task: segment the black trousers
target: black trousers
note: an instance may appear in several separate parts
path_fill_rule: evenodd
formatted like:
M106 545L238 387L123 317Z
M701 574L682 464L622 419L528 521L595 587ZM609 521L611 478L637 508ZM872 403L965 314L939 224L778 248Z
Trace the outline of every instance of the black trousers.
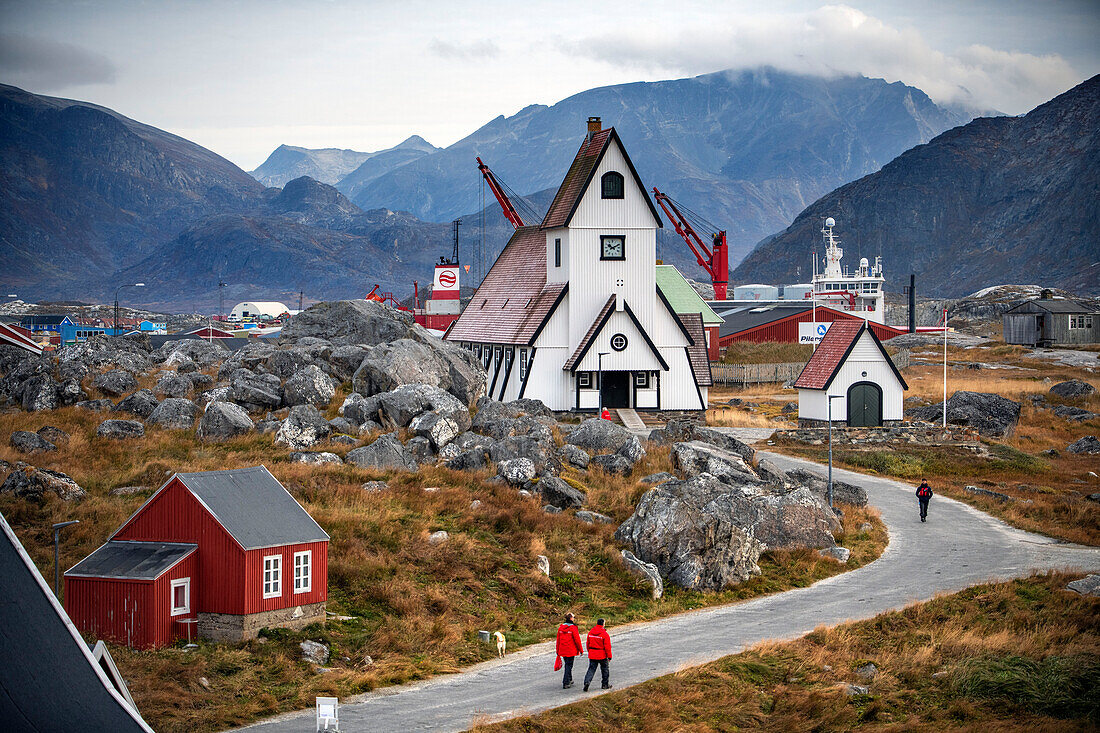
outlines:
M571 684L573 682L572 671L575 657L571 656L562 657L563 663L563 686Z
M609 683L609 659L593 660L590 659L589 666L584 678L584 686L588 687L591 683L596 671L597 667L601 670L602 682L602 687L607 687Z
M928 510L929 500L928 498L918 498L920 509L920 517L922 520L926 519Z

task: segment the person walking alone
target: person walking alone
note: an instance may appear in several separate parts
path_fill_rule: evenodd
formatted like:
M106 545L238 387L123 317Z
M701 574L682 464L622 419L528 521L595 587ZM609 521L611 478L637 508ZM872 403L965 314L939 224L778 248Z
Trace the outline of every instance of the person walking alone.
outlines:
M589 666L584 678L584 692L588 691L597 667L601 670L602 684L602 689L611 689L613 685L609 684L609 665L612 655L610 638L604 627L605 620L601 617L587 635L587 648L589 660Z
M556 643L556 654L562 658L564 667L563 680L563 689L571 688L573 684L572 671L575 657L584 653L578 628L575 622L574 614L568 612L564 622L558 627Z
M925 522L927 517L929 501L933 494L932 490L924 479L916 490L916 495L918 499L920 510L920 521Z

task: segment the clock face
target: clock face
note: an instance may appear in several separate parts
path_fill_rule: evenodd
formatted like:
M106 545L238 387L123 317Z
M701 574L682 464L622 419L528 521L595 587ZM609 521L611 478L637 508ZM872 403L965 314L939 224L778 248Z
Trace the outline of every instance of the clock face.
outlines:
M621 260L625 258L624 236L601 236L601 259L608 259Z

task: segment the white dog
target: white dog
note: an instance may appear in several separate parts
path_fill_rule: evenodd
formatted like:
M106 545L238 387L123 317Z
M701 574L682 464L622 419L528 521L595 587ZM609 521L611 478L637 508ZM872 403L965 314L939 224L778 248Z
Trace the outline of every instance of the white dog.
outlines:
M498 630L493 635L496 640L497 644L498 657L502 659L505 655L506 649L506 638L502 632Z

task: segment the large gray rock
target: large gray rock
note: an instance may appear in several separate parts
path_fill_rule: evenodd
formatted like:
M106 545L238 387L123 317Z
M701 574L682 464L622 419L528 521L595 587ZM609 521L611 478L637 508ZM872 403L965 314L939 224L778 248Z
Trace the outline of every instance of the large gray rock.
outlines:
M1061 418L1078 422L1095 419L1100 415L1079 407L1070 405L1058 405L1053 408L1053 413L1057 416Z
M471 423L468 407L453 395L434 385L417 383L403 385L391 391L378 395L380 408L385 419L394 426L401 427L408 426L415 417L427 412L431 412L452 419L461 431L469 430Z
M417 416L410 422L409 427L413 434L426 438L430 443L434 451L438 451L454 440L462 432L458 424L453 419L434 412L428 412Z
M308 366L317 366L312 352L309 348L290 347L276 350L264 363L268 371L281 379L288 379L301 370Z
M112 411L116 404L109 399L104 398L95 400L84 400L77 403L73 406L89 411L104 412Z
M522 486L533 479L536 475L535 465L530 459L524 458L517 458L509 460L505 460L498 463L498 475L510 484L514 486Z
M283 403L280 381L273 375L261 375L240 367L232 373L228 399L250 411L257 411L278 409Z
M618 449L617 454L624 457L633 465L645 457L646 452L637 436L632 436Z
M1080 594L1089 596L1100 597L1100 575L1095 574L1091 574L1067 584L1066 589Z
M992 437L1003 437L1012 432L1019 419L1021 407L1018 403L996 394L965 391L957 391L947 401L947 419L950 424L973 427L982 435ZM911 410L908 414L911 419L921 420L935 423L942 420L943 402Z
M148 418L154 411L157 407L159 403L156 397L150 389L141 389L120 400L112 409L118 412L127 412L142 418Z
M122 337L118 336L94 335L82 342L63 346L58 353L59 362L64 363L72 361L80 362L88 367L96 369L108 366L115 366L133 373L142 373L147 371L151 362L151 350L147 336Z
M351 451L345 456L345 461L363 468L417 470L418 464L397 438L395 433L382 435L369 445Z
M816 496L823 501L827 501L828 478L803 469L795 469L786 473L795 486L802 486L808 489ZM863 507L867 505L867 497L866 492L862 487L834 479L833 484L833 502Z
M512 436L499 441L492 442L489 446L489 454L493 462L498 462L522 458L529 460L536 466L537 470L549 468L553 473L561 468L551 460L552 456L544 444L532 438L524 436Z
M43 411L56 409L59 401L59 386L48 374L40 374L31 377L24 381L22 386L21 405L25 411Z
M567 443L578 446L590 452L603 450L618 451L633 435L625 428L610 421L599 418L589 418L568 433L565 439Z
M289 378L283 386L283 394L285 403L291 406L308 404L320 407L327 406L335 396L337 383L317 366L312 363L300 369Z
M330 452L290 452L289 457L290 462L312 465L335 464L342 464L343 460L337 455Z
M759 572L757 561L761 552L769 547L830 547L836 545L832 533L841 529L835 514L805 488L780 495L762 493L756 484L730 485L705 472L687 481L669 481L646 492L633 513L616 531L616 539L630 545L634 553L644 561L654 563L670 581L685 588L717 590L745 580Z
M691 477L707 473L729 483L760 483L755 473L740 455L719 448L711 444L693 440L687 443L677 443L672 446L670 453L670 459L673 466L687 477Z
M485 392L485 373L477 359L468 351L426 335L422 341L406 338L372 347L353 376L353 389L361 394L368 395L391 391L403 385L414 384L427 384L446 390L462 401L467 407L475 403Z
M317 408L309 404L303 404L291 407L287 418L283 420L275 436L274 442L297 449L307 448L312 446L328 437L331 431L331 426Z
M243 408L233 403L214 400L208 403L205 408L196 433L201 440L208 441L222 441L248 432L253 429L254 423Z
M210 366L221 361L229 356L229 350L217 340L208 341L200 339L183 339L179 340L166 342L157 350L165 363L170 365L182 363L185 359L201 366Z
M561 479L553 476L543 476L538 483L538 487L543 498L547 503L560 509L581 508L587 501L586 494L570 485Z
M278 340L281 345L298 343L304 338L312 337L324 339L336 346L351 344L372 346L405 338L417 327L411 314L376 302L363 300L346 300L319 303L296 315L283 327Z
M68 444L71 436L66 432L55 426L45 425L35 432L38 436L50 442L55 445L63 445Z
M642 561L628 550L621 550L625 568L633 575L640 578L649 584L651 588L651 595L653 600L659 600L663 595L663 582L658 568L655 564Z
M477 401L477 413L472 420L472 429L478 432L488 434L500 423L523 417L541 418L553 420L553 413L541 401L533 399L521 399L506 403L484 397Z
M1055 395L1065 398L1072 398L1085 397L1095 393L1095 389L1090 383L1075 379L1058 383L1050 388L1049 393Z
M696 420L688 418L677 418L668 422L664 428L654 429L649 436L650 441L662 445L680 442L690 442L694 441L707 443L723 450L740 456L744 462L751 465L754 459L755 451L752 447L733 437L702 425Z
M117 397L131 392L137 388L137 382L135 378L130 372L119 369L114 369L98 375L94 378L92 386L104 393Z
M608 474L624 476L629 476L633 470L633 464L625 457L617 453L613 454L609 454L599 455L592 457L590 465L599 467Z
M590 463L591 458L587 452L577 446L566 444L561 447L559 452L562 461L578 469L587 469Z
M71 501L85 498L87 492L67 475L61 472L37 468L22 462L18 462L0 487L0 494L11 494L20 498L39 500L47 493L52 494L65 501Z
M250 371L265 370L265 363L276 351L275 346L266 339L256 339L234 352L222 362L218 372L218 379L229 379L239 369L246 369Z
M154 388L154 393L165 397L180 398L189 396L194 390L194 384L185 374L181 374L177 372L168 372L160 378Z
M357 345L344 345L333 348L328 358L328 362L332 375L341 381L350 381L369 351L368 347Z
M144 436L145 432L144 425L140 422L132 420L112 419L101 422L96 430L97 436L107 438L119 440L125 440L138 438Z
M169 397L159 404L146 419L147 423L165 429L188 430L192 428L199 413L199 408L190 400L178 397Z
M88 395L83 389L79 380L75 379L67 379L60 384L57 391L58 404L61 406L70 406L87 399Z
M1071 453L1080 454L1096 454L1100 453L1100 440L1095 436L1089 435L1081 438L1068 446L1066 450Z
M362 425L369 422L378 422L381 418L379 412L381 401L378 395L367 397L353 391L346 397L339 410L339 414L346 418L356 425Z
M21 453L25 454L30 453L51 452L57 450L57 446L37 433L28 431L16 431L11 434L9 441L10 446Z
M414 436L408 440L405 446L406 450L414 459L420 465L428 465L436 462L436 452L433 448L429 439L422 436Z

